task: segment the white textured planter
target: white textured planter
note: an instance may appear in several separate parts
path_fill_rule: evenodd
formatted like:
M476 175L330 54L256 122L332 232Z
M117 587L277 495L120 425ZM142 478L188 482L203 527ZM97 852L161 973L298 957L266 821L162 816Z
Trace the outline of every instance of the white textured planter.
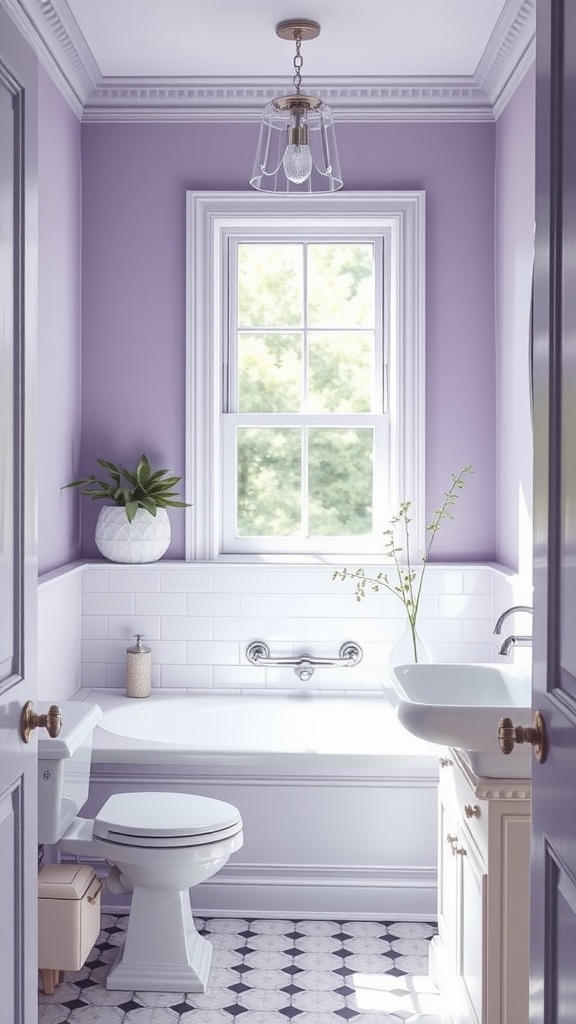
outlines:
M171 538L170 523L166 509L158 509L155 518L146 510L139 508L132 522L128 521L124 506L105 506L100 510L95 533L95 542L102 555L109 560L122 563L146 563L158 560L168 548Z

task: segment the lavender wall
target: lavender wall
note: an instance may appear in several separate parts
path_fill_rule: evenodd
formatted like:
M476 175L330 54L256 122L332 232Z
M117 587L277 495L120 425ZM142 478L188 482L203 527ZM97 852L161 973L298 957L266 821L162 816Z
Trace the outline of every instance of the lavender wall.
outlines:
M80 374L81 226L80 123L44 69L39 65L38 191L39 213L38 237L39 251L38 319L38 547L39 570L41 574L73 560L79 552L79 531L77 503L60 490L61 485L70 481L78 465L80 444Z
M247 189L258 126L245 124L85 124L82 129L83 233L83 291L82 452L76 468L83 473L93 472L97 455L132 463L143 450L154 460L183 475L185 446L185 189ZM347 189L425 189L427 194L427 479L429 512L436 506L454 471L471 462L476 470L463 495L456 519L437 535L436 559L492 560L495 550L494 158L496 128L489 124L340 124L338 141ZM97 555L92 540L98 505L82 502L82 554ZM180 559L184 554L184 513L172 511L173 540L167 556Z
M497 442L498 458L497 481L497 560L520 571L524 577L531 578L532 546L532 436L529 400L529 324L535 209L535 75L533 67L526 75L497 123L496 184L497 375Z

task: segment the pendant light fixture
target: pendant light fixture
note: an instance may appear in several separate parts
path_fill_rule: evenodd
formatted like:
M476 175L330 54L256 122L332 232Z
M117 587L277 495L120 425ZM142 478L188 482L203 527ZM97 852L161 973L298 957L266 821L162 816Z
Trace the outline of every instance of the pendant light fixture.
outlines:
M320 26L317 22L298 19L279 22L275 31L280 38L292 40L297 48L294 60L294 94L275 98L263 110L258 147L250 183L255 189L275 193L329 193L343 186L337 151L332 112L329 106L317 97L301 93L302 66L301 45L303 40L311 40L319 36Z

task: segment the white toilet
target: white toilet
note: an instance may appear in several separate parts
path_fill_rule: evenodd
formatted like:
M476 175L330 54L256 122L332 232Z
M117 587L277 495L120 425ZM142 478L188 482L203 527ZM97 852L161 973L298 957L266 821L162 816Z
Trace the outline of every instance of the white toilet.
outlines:
M78 702L63 702L61 733L55 740L41 734L39 741L39 843L57 844L59 849L70 854L103 858L111 864L108 885L115 892L133 892L125 943L108 975L106 988L124 990L202 992L206 991L213 946L195 931L188 889L214 875L243 844L242 822L239 810L227 802L194 795L152 792L120 794L110 797L93 820L76 817L88 797L92 734L103 712L97 705Z

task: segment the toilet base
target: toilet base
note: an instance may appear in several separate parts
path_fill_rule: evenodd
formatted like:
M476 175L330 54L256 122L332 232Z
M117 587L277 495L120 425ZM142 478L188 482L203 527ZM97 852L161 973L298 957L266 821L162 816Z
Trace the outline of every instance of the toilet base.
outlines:
M211 944L196 931L190 905L189 891L173 892L135 887L132 894L132 902L125 941L106 979L106 988L113 990L123 990L191 992L206 992L213 949Z
M207 988L213 949L212 945L196 932L188 937L187 947L189 960L187 964L123 963L123 947L120 951L106 979L106 988L111 990L132 991L198 992L204 993Z

